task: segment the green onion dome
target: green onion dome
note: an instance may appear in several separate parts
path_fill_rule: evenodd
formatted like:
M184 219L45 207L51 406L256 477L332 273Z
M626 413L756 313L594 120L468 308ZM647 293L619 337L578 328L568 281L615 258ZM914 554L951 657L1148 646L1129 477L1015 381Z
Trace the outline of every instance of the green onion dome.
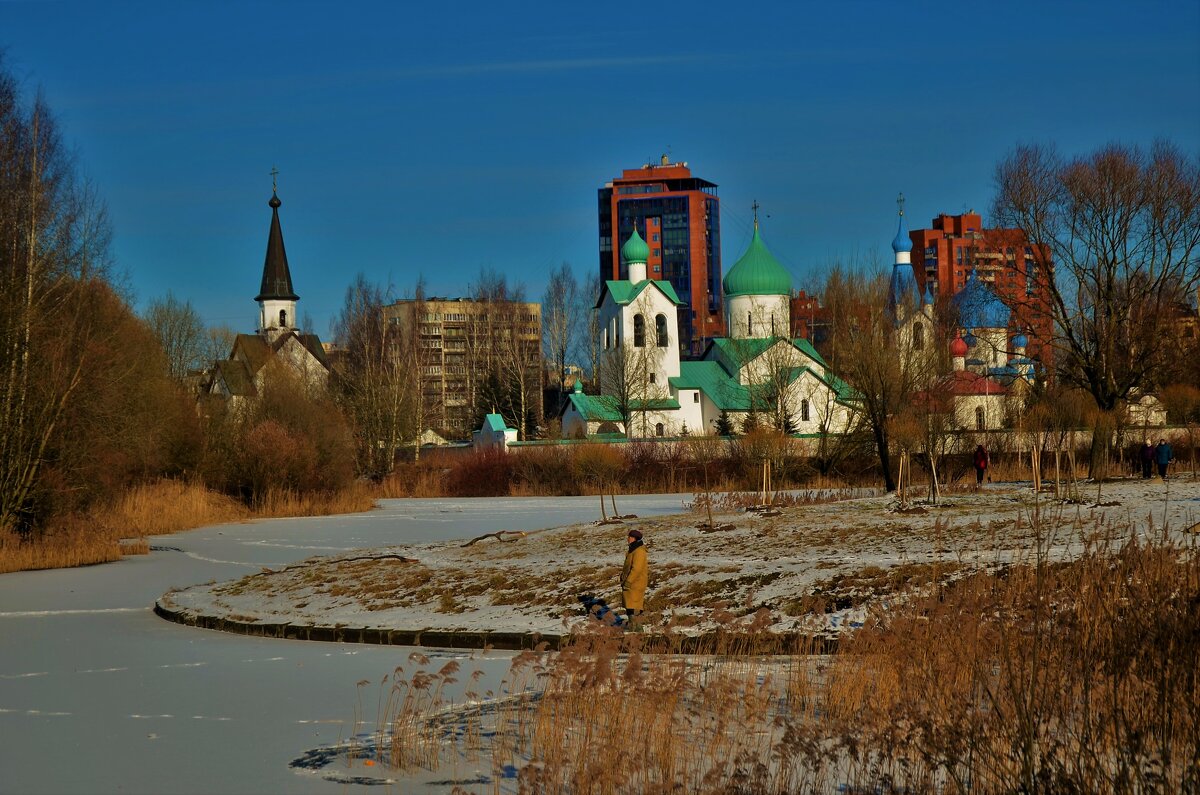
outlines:
M635 226L631 235L621 248L622 257L625 263L647 263L649 256L649 247L639 234Z
M747 250L728 272L723 279L724 294L728 297L743 295L790 295L792 286L792 278L789 272L780 264L763 243L756 223L752 239Z

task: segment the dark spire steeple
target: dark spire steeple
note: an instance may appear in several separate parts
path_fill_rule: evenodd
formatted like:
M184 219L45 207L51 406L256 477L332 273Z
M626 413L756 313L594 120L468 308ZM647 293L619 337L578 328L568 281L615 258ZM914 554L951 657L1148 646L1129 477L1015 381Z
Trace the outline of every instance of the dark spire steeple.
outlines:
M272 210L272 217L260 291L255 301L273 300L296 301L300 298L294 291L284 245L278 213L281 203L273 188L273 194L268 203Z

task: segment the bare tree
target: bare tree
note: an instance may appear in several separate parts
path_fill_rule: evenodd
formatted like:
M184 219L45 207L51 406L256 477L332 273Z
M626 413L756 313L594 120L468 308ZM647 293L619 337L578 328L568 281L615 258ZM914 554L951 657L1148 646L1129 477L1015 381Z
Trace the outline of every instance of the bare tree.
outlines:
M360 273L347 290L343 307L336 321L336 335L341 351L334 361L334 394L350 422L355 440L355 457L358 474L378 480L391 473L397 453L405 443L419 435L420 380L417 375L416 347L405 345L400 324L388 322L383 309L389 301L383 289L370 283Z
M189 301L181 301L169 291L165 298L153 301L149 304L144 319L164 351L171 376L182 380L189 372L205 366L208 349L207 330L199 315Z
M554 410L555 416L561 411L565 397L565 382L568 357L573 350L575 332L579 325L574 321L578 302L579 285L569 264L565 262L552 272L542 301L542 328L544 354L556 367L555 377L558 397Z
M578 294L577 307L575 321L579 324L577 341L578 355L581 361L587 361L589 368L588 375L594 382L598 382L600 372L602 351L601 346L602 331L600 323L598 310L595 305L598 298L602 293L603 279L590 279L586 277L578 283L582 286Z
M848 273L836 265L830 273L823 292L831 319L831 332L828 344L828 359L834 372L841 374L854 389L862 422L870 429L887 491L895 490L896 482L892 471L890 419L902 411L918 391L927 387L933 376L929 351L935 346L925 345L919 349L906 343L895 314L887 302L887 283L881 274Z
M477 420L487 413L498 412L519 431L521 440L527 439L530 433L542 420L542 384L540 316L537 310L525 303L523 285L509 285L504 275L485 267L470 289L471 298L478 306L468 316L466 343L468 378L472 390L470 401Z
M47 451L79 386L93 350L89 344L96 331L95 320L82 310L93 282L107 277L109 230L106 213L92 188L78 178L73 160L65 150L53 117L40 94L26 107L22 102L15 79L0 61L0 368L0 529L8 529L30 517L30 499L42 473Z
M201 361L208 365L215 361L223 359L229 355L237 338L237 332L227 325L208 327L205 332L202 344Z
M1025 257L1038 271L1030 275L1047 286L1048 305L1033 307L1053 320L1052 346L1058 377L1090 394L1101 412L1112 412L1135 390L1149 391L1158 387L1173 334L1177 306L1186 305L1200 275L1200 261L1194 256L1200 240L1200 163L1171 144L1159 142L1147 153L1135 147L1110 144L1082 157L1064 158L1050 146L1020 145L996 167L997 194L993 212L999 223L1021 229L1032 245ZM1092 450L1093 467L1106 456L1108 438L1095 433Z

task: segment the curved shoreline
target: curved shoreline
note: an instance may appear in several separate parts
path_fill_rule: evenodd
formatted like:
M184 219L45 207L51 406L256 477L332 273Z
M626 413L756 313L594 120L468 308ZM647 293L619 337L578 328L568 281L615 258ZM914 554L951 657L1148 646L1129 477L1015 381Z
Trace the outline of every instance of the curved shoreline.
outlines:
M560 650L572 639L572 634L549 634L534 632L424 629L412 630L382 628L251 622L197 613L168 606L161 597L154 603L154 612L163 619L191 627L266 638L328 642L480 650L487 648L516 651L535 650L543 643L550 650ZM838 641L836 637L802 636L795 633L765 633L756 637L740 633L710 633L698 635L667 635L659 633L633 633L625 636L631 640L637 639L639 650L649 653L700 654L723 654L735 649L762 654L825 654L835 652ZM805 644L809 647L800 653L796 651L798 644ZM653 649L661 643L668 648Z
M155 602L154 611L158 616L172 622L193 627L258 637L293 640L466 649L483 649L488 647L506 650L532 650L544 642L555 648L561 645L566 636L519 632L423 629L410 630L381 628L252 622L201 614L168 606L161 597Z

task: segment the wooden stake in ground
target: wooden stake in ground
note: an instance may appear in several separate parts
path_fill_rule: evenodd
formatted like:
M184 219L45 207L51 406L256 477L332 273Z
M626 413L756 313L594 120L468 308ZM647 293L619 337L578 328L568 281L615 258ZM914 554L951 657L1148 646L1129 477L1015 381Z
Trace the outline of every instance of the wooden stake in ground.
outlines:
M940 497L940 489L936 466L936 457L931 453L929 456L931 480L930 492L931 500L935 505Z

